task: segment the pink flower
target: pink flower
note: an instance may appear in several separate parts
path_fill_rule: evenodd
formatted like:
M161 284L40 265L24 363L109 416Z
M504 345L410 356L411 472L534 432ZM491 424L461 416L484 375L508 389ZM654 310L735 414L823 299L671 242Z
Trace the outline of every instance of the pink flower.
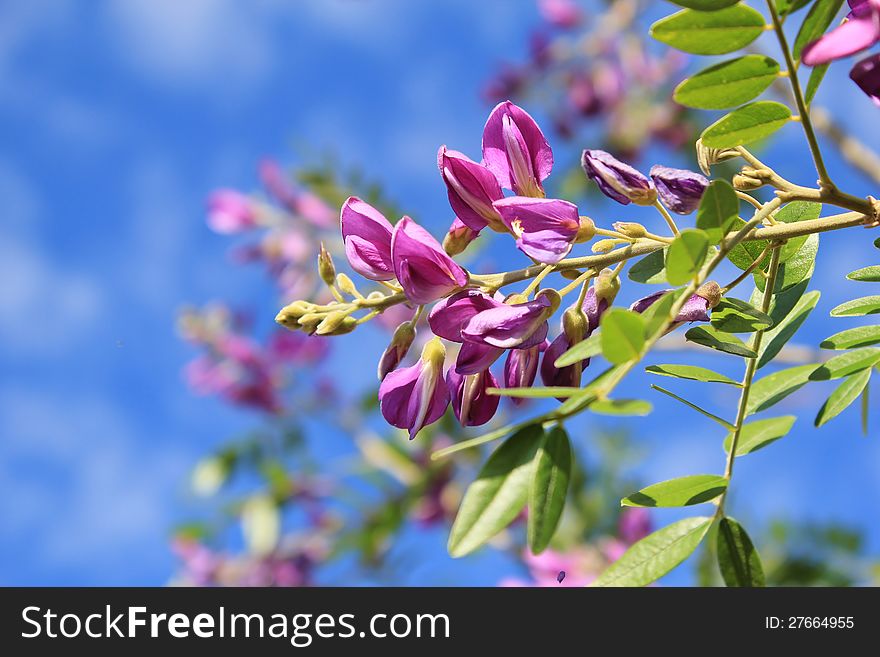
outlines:
M824 35L804 48L801 58L804 64L811 66L817 66L852 55L873 45L880 41L880 0L850 0L849 4L852 10L843 24Z
M543 197L544 193L541 182L550 175L553 164L553 154L548 142L537 124L531 116L521 108L507 100L498 104L490 114L484 129L482 141L484 165L494 174L501 186L512 190L520 196Z
M504 304L479 312L464 324L461 333L463 341L505 349L514 348L525 349L542 343L546 337L548 328L547 319L558 308L559 300L558 295L545 291L537 295L535 300L517 304Z
M399 369L389 373L382 382L379 389L380 408L383 416L392 426L408 430L411 440L425 426L438 420L444 413L450 401L449 389L443 378L443 369L445 358L445 349L438 338L434 338L425 345L419 362L410 367Z
M535 380L541 353L547 349L548 345L546 340L542 343L526 349L513 349L509 351L504 367L503 383L506 388L521 388L531 387ZM525 402L524 398L511 397L512 402L518 406Z
M447 150L446 146L441 146L438 152L438 166L447 188L450 205L461 222L474 231L479 231L491 223L500 227L500 217L491 204L504 196L497 180L490 170L481 164L474 162L458 151Z
M367 203L356 197L349 197L343 205L340 213L341 229L347 258L353 269L366 278L373 280L391 280L395 277L391 255L392 227L389 221L377 210Z
M545 264L556 264L568 254L578 235L580 224L577 206L567 201L563 200L515 196L496 201L494 206L501 216L505 224L513 233L517 239L517 247L527 255Z
M567 29L575 27L579 25L583 17L581 10L573 0L538 0L538 9L545 21L559 28Z
M497 410L501 398L496 395L489 395L486 391L488 387L498 387L498 382L488 369L474 374L463 376L451 368L447 375L447 383L450 392L454 413L462 426L480 426L491 420Z
M391 256L394 272L408 299L414 304L425 304L439 299L468 284L468 273L442 250L441 245L425 230L419 226L410 217L404 217L394 228L391 244Z
M453 221L443 241L443 249L448 255L453 256L457 255L463 252L469 244L479 236L479 231L475 231L466 225L456 217Z
M228 189L221 189L212 193L208 199L208 226L217 233L228 234L240 232L253 228L257 225L253 202L249 197L234 190Z
M428 323L433 333L437 336L453 342L463 342L461 334L465 324L479 312L501 306L504 303L479 290L473 289L467 289L456 293L438 302L432 309L428 317Z

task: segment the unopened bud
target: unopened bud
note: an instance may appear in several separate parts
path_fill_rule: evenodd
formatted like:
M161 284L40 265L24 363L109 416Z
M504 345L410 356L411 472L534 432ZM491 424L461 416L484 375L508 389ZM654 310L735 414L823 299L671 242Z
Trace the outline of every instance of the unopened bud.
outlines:
M339 273L335 280L337 288L342 292L349 295L354 296L357 294L357 289L354 283L350 277L344 273Z
M707 300L710 309L716 307L720 301L722 297L721 289L717 282L713 281L709 281L701 286L696 292L697 295Z
M416 332L412 322L406 321L401 324L395 329L390 342L379 361L378 368L378 377L381 382L387 374L396 369L408 352L414 340Z
M739 191L749 191L757 189L763 186L764 182L757 178L750 177L743 174L735 174L732 179L732 183L734 188Z
M642 224L631 222L613 222L613 228L618 232L630 238L634 238L635 239L644 237L648 234L646 229Z
M331 255L326 249L322 242L320 246L318 258L318 267L319 275L326 285L330 286L334 285L336 277L336 272Z
M571 280L575 280L581 276L583 272L575 269L570 269L568 270L564 270L559 272L562 277Z
M594 281L593 285L597 299L606 301L609 306L612 305L620 288L620 280L610 268L602 269Z
M544 296L549 301L550 305L547 311L548 316L554 314L558 309L561 302L561 298L559 294L555 289L549 288L545 288L536 293L536 298Z
M443 248L446 253L451 256L457 255L463 252L472 241L478 237L478 233L467 226L457 218L453 222L443 241Z
M595 224L591 218L584 216L579 216L579 228L575 239L575 243L581 243L589 241L595 236L596 232Z
M589 322L587 317L581 308L574 304L564 312L562 320L563 331L570 344L573 345L583 340L589 330Z
M624 242L626 240L608 239L603 239L592 244L591 249L593 253L606 253L611 251L619 244Z
M711 175L711 165L739 156L739 152L734 149L717 149L704 146L700 138L695 143L697 160L701 171L707 176Z
M325 335L329 336L346 334L354 330L357 321L344 311L334 311L327 314L317 327L315 331L315 335Z
M300 327L299 321L302 316L310 312L314 307L314 305L305 301L296 301L281 309L276 316L275 321L289 329L296 330Z

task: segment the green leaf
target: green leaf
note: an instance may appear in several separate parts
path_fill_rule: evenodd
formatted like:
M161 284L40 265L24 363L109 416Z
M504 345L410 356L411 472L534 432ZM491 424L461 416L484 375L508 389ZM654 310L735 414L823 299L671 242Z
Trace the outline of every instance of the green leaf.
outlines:
M614 364L621 364L640 357L645 341L644 331L645 325L644 320L641 315L632 311L616 308L612 308L605 313L601 320L601 341L602 353L608 361Z
M596 332L588 338L574 345L565 352L555 361L554 365L558 368L567 366L602 353L601 338L601 332Z
M670 318L670 312L677 299L683 294L684 288L672 290L662 296L645 310L641 314L645 322L645 337L651 337L667 324Z
M582 388L580 395L574 395L561 404L556 410L559 417L567 417L591 406L595 401L597 396L596 391L604 385L606 380L614 376L618 370L620 366L611 366L602 372Z
M687 506L704 503L713 500L723 493L727 487L727 481L723 476L715 475L690 475L669 480L648 486L622 499L620 505L632 507L676 507Z
M728 377L705 368L687 365L665 364L653 365L646 368L647 372L663 376L706 382L722 383L741 387L740 383Z
M869 382L872 372L871 367L857 372L845 378L841 384L834 390L818 412L814 423L816 427L820 427L838 415L857 399L865 389Z
M799 10L815 0L776 0L776 5L780 16L788 16Z
M813 220L818 219L821 213L822 205L817 203L802 201L796 201L788 204L775 213L774 217L778 222L787 223L794 223L807 220ZM788 240L780 249L780 263L785 263L800 251L806 241L808 236L807 235Z
M880 265L875 265L858 269L847 274L847 278L855 281L876 282L880 282Z
M725 149L747 144L769 136L791 120L791 110L783 104L773 101L758 101L743 106L726 115L708 127L702 134L701 138L704 145L710 148Z
M480 471L475 481L468 487L450 532L448 550L451 557L461 557L477 549L503 529L515 519L527 502L532 478L534 456L545 435L540 425L531 425L514 434L492 453Z
M529 509L527 528L528 543L533 554L538 554L547 548L560 520L565 504L571 474L572 452L568 434L560 427L556 427L548 433L538 449L534 459L533 474L529 491L528 505Z
M498 388L490 387L486 389L487 395L504 396L519 398L567 398L581 393L583 389L579 387L567 386L552 386L548 387L514 388Z
M651 384L651 388L668 396L684 404L694 410L700 413L706 417L716 422L731 432L735 428L733 424L714 414L664 388L655 384Z
M819 244L819 234L811 234L804 242L798 251L789 257L785 263L781 264L778 272L774 289L776 293L783 291L801 282L806 278L811 276L815 265L815 260ZM766 279L762 276L755 276L756 287L763 292L766 285Z
M779 76L780 64L769 57L761 55L748 55L714 65L685 80L675 88L673 97L676 102L689 107L700 109L724 109L738 106L756 98Z
M869 417L869 403L870 381L864 388L861 397L861 407L860 409L862 433L866 436L868 435Z
M803 50L808 44L822 36L831 24L841 7L843 0L817 0L810 9L796 36L792 51L795 59L800 59Z
M737 4L711 13L686 9L658 21L651 26L650 32L651 36L661 42L688 53L703 55L717 55L736 51L746 46L756 39L764 30L764 20L760 13L742 4Z
M633 399L617 399L613 400L597 400L589 406L591 412L602 415L621 416L644 416L650 414L653 408L651 403L645 400Z
M814 381L829 380L842 378L861 370L871 368L880 361L880 349L871 347L865 347L843 353L830 359L817 368L809 378Z
M628 271L628 278L636 282L648 284L659 284L666 283L665 263L666 249L663 249L652 252L635 263Z
M880 343L880 325L871 325L852 328L837 333L827 338L820 343L820 348L840 350L866 346Z
M826 63L815 67L812 70L807 83L805 94L805 103L809 106L813 100L825 76L830 65L830 63Z
M727 353L747 358L757 358L757 353L748 347L738 338L730 334L719 331L710 326L700 326L689 329L685 334L686 340L714 349Z
M787 313L781 312L785 310L779 302L787 300L783 297L789 293L787 291L774 297L777 303L777 309L771 309L770 315L777 322L773 328L765 332L759 356L758 370L771 362L787 342L797 331L817 304L820 297L820 291L812 291L800 297L792 309Z
M773 319L768 315L755 308L747 302L731 297L724 297L712 311L711 316L711 324L715 329L727 333L736 333L753 332L769 328L773 323Z
M740 524L732 518L725 517L720 521L717 536L717 552L720 571L723 579L728 587L764 587L766 582L760 558L751 540Z
M773 418L758 420L743 425L737 446L736 453L737 457L754 452L785 436L791 429L796 420L796 416L781 416ZM733 440L733 433L731 432L724 441L724 450L729 453Z
M524 422L512 423L473 438L462 441L436 451L431 454L431 460L438 460L454 453L479 446L483 444L497 440L506 436L520 431L528 427L533 426L540 428L540 424L532 420L528 420Z
M766 240L752 240L741 242L734 246L730 251L727 256L730 261L741 270L746 270L759 258L769 244ZM738 231L747 223L740 218L736 218L730 228L731 231ZM768 251L757 266L763 268L770 262L770 255Z
M664 575L680 564L695 550L706 534L712 523L712 517L696 517L680 520L651 534L632 545L624 554L598 577L591 585L597 587L624 586L646 586Z
M699 271L707 256L707 250L710 245L708 236L704 231L697 229L685 229L678 234L668 248L666 256L666 274L668 282L673 285L680 285L692 279Z
M736 4L740 0L668 0L672 3L683 7L700 11L716 11L730 6Z
M740 202L733 187L727 182L723 180L714 180L705 191L702 197L697 211L696 226L704 231L712 244L717 244L727 233L738 218Z
M880 295L873 295L851 300L837 306L830 311L830 316L861 316L880 313Z
M874 247L880 249L880 238L876 238L874 242Z
M810 375L817 369L818 365L814 364L807 364L784 369L766 376L754 382L751 387L745 414L750 415L767 409L784 399L805 385L809 380Z

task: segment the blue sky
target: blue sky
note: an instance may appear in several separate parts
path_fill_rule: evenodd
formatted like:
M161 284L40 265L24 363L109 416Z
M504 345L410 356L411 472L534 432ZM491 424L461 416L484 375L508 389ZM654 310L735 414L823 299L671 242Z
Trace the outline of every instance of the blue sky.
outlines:
M209 233L203 219L204 197L214 186L253 188L255 163L266 154L288 161L293 144L331 149L384 183L390 196L439 232L450 220L444 192L436 177L435 152L441 142L475 155L486 114L477 91L502 59L521 58L536 12L531 2L426 2L335 0L302 1L160 0L78 3L69 0L32 0L0 4L0 268L4 282L0 292L0 584L161 584L174 564L166 546L168 528L192 507L184 480L194 461L235 429L251 426L255 418L189 394L178 371L191 352L174 336L173 317L182 304L220 298L247 303L273 293L261 275L229 265L226 240ZM857 523L869 531L875 552L880 542L872 501L880 494L878 441L856 436L857 419L848 414L819 432L810 429L810 410L792 437L738 466L737 514L758 521L779 513ZM650 480L719 468L721 456L712 426L663 402L655 416L631 424L649 445L643 473ZM823 237L816 280L828 280L818 309L800 340L813 343L845 326L827 319L829 308L868 289L842 280L845 273L878 257L865 232ZM877 110L849 85L844 66L835 65L818 100L841 112L842 120L880 149L880 134L860 128L877 123ZM774 148L782 172L796 179L811 180L799 133L791 125ZM797 406L816 407L828 390L815 387L796 398ZM739 377L738 365L710 356L702 363ZM856 175L839 178L856 193L871 193L870 185ZM441 573L448 569L438 539L429 549ZM643 379L627 384L626 395L648 396ZM614 219L639 218L639 210L614 208ZM730 408L729 390L706 402ZM596 421L584 420L584 441Z

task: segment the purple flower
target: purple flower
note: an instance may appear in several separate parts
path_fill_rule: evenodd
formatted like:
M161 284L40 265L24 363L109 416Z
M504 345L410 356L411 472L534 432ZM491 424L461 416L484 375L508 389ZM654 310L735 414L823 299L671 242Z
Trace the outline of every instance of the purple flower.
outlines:
M408 299L414 304L425 304L440 298L467 284L468 280L468 273L442 250L441 245L425 230L419 226L410 218L405 216L394 228L391 241L391 256L394 272Z
M453 256L457 255L463 252L471 242L479 236L479 231L474 231L456 217L453 221L443 241L442 245L444 250L448 255Z
M419 362L412 366L393 371L387 375L380 385L379 392L380 407L383 417L393 426L408 430L411 440L425 426L436 421L444 414L450 399L449 390L443 379L443 367L445 359L445 349L438 338L434 338L425 345Z
M488 168L468 158L460 152L449 150L445 146L441 146L438 152L438 166L447 188L449 201L459 220L468 227L477 232L491 223L497 228L501 228L501 219L492 205L494 201L503 198L503 193L496 178Z
M595 283L587 292L584 301L582 305L582 309L587 318L589 325L587 337L598 327L602 316L612 302L620 286L609 285L610 289L605 291L605 295L601 298L597 295ZM601 274L597 281L603 280ZM614 281L620 283L615 277Z
M880 41L880 0L850 0L851 11L844 23L821 37L804 48L801 58L803 63L809 66L817 66L852 55L873 45Z
M587 176L596 182L602 192L610 198L624 205L634 202L638 205L651 205L656 201L657 193L651 181L639 171L615 158L610 154L601 150L584 150L581 159L582 166Z
M850 77L872 100L876 105L880 106L880 54L875 54L856 63L850 73Z
M464 324L461 334L464 341L506 349L511 348L527 348L544 342L548 330L547 319L558 308L559 298L553 290L546 290L539 293L535 300L517 304L503 304L476 314Z
M563 200L514 196L497 201L493 204L506 225L517 238L517 247L526 254L542 263L556 264L568 254L578 235L580 224L577 206L567 201Z
M468 342L464 342L459 351L454 368L455 372L461 375L471 375L487 369L504 353L505 349L487 345Z
M652 531L651 515L646 508L625 508L621 511L618 522L618 535L621 540L629 546L648 536Z
M544 197L544 191L541 182L549 176L553 165L553 156L551 148L536 122L528 113L508 100L500 103L492 110L484 128L482 143L484 164L494 174L501 186L513 190L517 195L536 197Z
M700 174L687 170L655 165L650 169L650 176L655 185L660 199L669 210L678 214L686 215L691 213L697 209L703 194L709 184L708 180Z
M210 228L218 233L227 234L239 232L253 228L257 223L253 203L249 197L234 190L226 189L221 189L213 192L208 199L208 215L207 222Z
M700 321L710 321L709 311L717 305L721 297L720 289L716 282L709 282L704 285L684 303L675 319L676 323ZM662 290L653 293L636 301L630 306L630 310L639 313L643 312L671 290Z
M514 349L510 350L504 366L503 383L506 388L526 388L532 386L536 377L541 353L547 349L548 345L546 340L540 344L526 349ZM518 406L525 402L524 398L510 397L514 404Z
M573 0L538 0L538 9L545 21L555 26L563 29L567 29L575 27L580 24L583 17L581 10Z
M498 387L498 382L488 369L487 369L474 374L463 376L451 369L448 373L446 379L452 401L452 407L457 418L462 426L479 426L488 422L495 414L499 405L500 397L496 395L490 395L485 391L489 387Z
M544 354L540 369L542 382L547 386L580 386L580 381L583 371L589 364L589 359L561 368L555 367L555 361L573 345L563 331L551 342Z
M392 280L395 276L391 255L392 225L379 211L369 204L356 197L349 197L342 206L340 217L342 234L347 258L352 268L366 278L373 280Z
M479 290L469 289L454 294L438 302L432 309L428 317L428 323L433 333L437 336L453 342L463 342L461 333L464 327L477 313L504 305L502 302Z

